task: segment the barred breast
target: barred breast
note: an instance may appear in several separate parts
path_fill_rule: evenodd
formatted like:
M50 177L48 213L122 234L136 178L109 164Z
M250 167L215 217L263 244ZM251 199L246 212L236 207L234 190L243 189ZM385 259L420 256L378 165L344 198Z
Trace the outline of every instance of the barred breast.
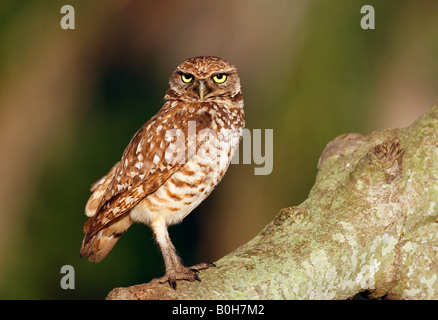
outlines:
M214 118L212 131L214 136L207 139L203 145L197 150L196 155L189 160L162 185L157 190L140 201L135 207L131 209L130 216L135 221L150 225L159 219L164 219L167 226L179 223L209 195L224 176L233 157L241 136L244 124L239 122L239 126L224 123L220 118Z

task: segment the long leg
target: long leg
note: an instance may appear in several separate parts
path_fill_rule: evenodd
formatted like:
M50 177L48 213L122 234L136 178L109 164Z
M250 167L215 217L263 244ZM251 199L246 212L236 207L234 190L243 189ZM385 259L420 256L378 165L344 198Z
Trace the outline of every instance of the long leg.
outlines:
M166 273L163 277L151 280L155 282L163 283L168 282L172 288L176 289L176 280L201 281L197 274L201 270L214 266L212 263L203 263L190 267L183 266L179 257L177 256L176 251L170 239L165 222L160 220L155 222L151 225L154 235L162 253L166 269Z

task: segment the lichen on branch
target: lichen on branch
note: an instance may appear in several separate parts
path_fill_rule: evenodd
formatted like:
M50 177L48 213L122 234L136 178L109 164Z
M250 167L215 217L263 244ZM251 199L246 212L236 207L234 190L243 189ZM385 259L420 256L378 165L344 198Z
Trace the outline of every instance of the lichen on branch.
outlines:
M341 135L328 144L321 155L315 183L308 197L301 205L283 209L277 215L255 238L216 262L216 267L201 272L202 283L180 282L176 291L167 285L143 284L112 290L106 299L348 299L365 290L373 298L382 297L396 299L438 299L438 224L436 220L438 215L436 203L438 199L438 104L434 104L426 114L407 128L377 131L365 136L355 133Z

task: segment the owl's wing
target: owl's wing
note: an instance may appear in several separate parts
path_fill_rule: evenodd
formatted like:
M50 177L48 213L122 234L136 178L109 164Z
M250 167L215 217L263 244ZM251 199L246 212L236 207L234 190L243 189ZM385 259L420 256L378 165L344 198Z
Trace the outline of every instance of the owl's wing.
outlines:
M211 128L212 118L208 112L190 113L184 108L173 107L168 109L165 105L158 114L149 120L134 136L122 155L121 161L103 178L97 182L93 187L98 194L100 202L90 222L84 226L86 234L84 241L85 244L100 230L109 223L124 214L146 196L155 191L171 176L183 166L186 162L192 158L205 140L199 133L206 135L206 128ZM196 138L188 130L192 130L196 128Z
M94 193L90 197L86 205L85 209L85 213L89 218L95 215L97 211L100 207L103 199L110 184L111 184L114 177L118 169L120 162L117 162L111 169L107 174L93 184L90 190Z

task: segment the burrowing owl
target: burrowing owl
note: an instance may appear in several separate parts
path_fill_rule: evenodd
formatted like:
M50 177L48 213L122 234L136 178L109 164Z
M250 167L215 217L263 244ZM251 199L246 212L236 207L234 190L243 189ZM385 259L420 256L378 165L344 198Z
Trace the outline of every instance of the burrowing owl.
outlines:
M86 205L85 212L90 219L84 225L85 235L80 254L88 256L90 261L99 262L109 253L124 231L128 229L133 222L140 222L150 226L163 255L166 269L165 276L152 280L162 283L167 282L176 289L176 280L199 280L198 271L214 265L209 263L202 263L189 268L183 266L169 237L167 226L180 222L209 195L225 174L237 147L245 124L240 80L235 67L222 59L210 56L202 56L189 59L178 66L169 79L170 88L166 92L164 105L134 136L124 151L120 162L116 163L109 172L91 187L92 194Z

